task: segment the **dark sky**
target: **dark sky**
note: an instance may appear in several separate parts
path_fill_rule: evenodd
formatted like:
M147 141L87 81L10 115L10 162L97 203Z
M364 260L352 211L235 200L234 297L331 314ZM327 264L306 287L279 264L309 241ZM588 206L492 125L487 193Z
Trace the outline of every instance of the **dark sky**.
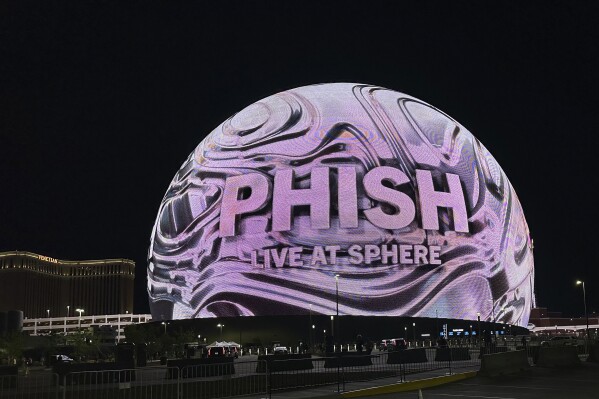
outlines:
M524 208L535 245L537 303L575 316L582 313L582 292L573 285L576 278L586 278L590 309L599 311L597 177L599 61L599 9L596 1L494 2L379 2L370 0L359 3L311 1L170 2L148 6L147 2L51 2L3 1L0 5L0 250L27 250L61 259L128 258L137 261L136 312L148 311L145 287L146 259L150 233L161 200L175 172L203 137L227 117L255 101L282 90L313 83L345 81L376 84L413 95L440 108L466 126L494 155L512 182Z

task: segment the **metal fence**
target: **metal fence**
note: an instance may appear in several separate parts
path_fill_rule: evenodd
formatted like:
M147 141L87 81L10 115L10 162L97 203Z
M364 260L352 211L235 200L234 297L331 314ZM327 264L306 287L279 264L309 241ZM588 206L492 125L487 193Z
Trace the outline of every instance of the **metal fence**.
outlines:
M266 370L266 361L241 361L229 364L211 365L196 365L183 367L180 372L179 379L180 394L179 398L183 399L202 398L220 398L249 395L267 394L267 380L268 376L266 372L261 370Z
M75 372L67 374L59 380L61 393L60 398L67 399L83 398L88 399L107 399L120 398L141 399L146 398L165 399L170 398L175 399L179 397L179 378L171 379L167 377L175 371L170 368L150 368L148 369L133 369Z
M274 356L267 359L247 361L243 358L233 362L172 367L148 367L132 369L72 372L62 376L48 373L0 377L0 399L31 399L44 398L59 399L83 398L88 399L163 399L220 398L250 395L267 395L274 391L330 385L341 391L346 389L346 384L363 381L386 379L395 382L421 378L421 373L430 372L445 374L480 368L480 354L518 349L515 345L497 345L482 348L473 344L447 348L414 346L410 349L390 352L375 352L371 354L352 352L343 352L321 357L297 355L292 360ZM529 348L529 354L534 355L534 349Z
M493 353L518 349L513 345L491 345L481 348L473 344L446 348L414 346L410 349L387 352L376 352L369 354L354 352L342 352L316 358L308 354L291 359L274 356L264 360L247 361L242 359L233 362L172 367L149 367L130 369L72 372L62 376L48 373L0 377L0 399L30 399L44 398L61 399L81 398L90 399L163 399L220 398L250 395L267 395L274 391L330 385L341 391L346 389L346 384L363 381L386 379L395 383L420 378L422 373L433 372L445 374L480 368L480 358L483 353ZM529 355L534 356L535 349L529 348Z
M27 375L0 376L0 399L74 399L78 398L91 399L166 399L217 398L251 395L267 395L267 375L265 361L240 361L233 363L223 363L178 367L151 367L131 369L72 372L62 376L54 373L34 373Z
M54 373L46 373L42 374L10 375L0 376L0 399L56 399L60 398L59 393L59 376Z
M434 371L441 371L448 373L470 369L476 369L480 367L479 348L449 348L421 347L411 349L388 352L380 352L373 354L360 354L344 352L333 356L286 360L275 360L269 363L269 384L268 388L272 391L336 384L339 391L344 390L347 383L383 379L393 379L400 382L406 381L419 373Z

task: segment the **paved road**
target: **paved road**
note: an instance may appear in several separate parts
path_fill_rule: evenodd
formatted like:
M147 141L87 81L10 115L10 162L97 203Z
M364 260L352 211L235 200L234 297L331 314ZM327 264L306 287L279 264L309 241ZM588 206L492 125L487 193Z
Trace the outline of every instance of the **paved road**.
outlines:
M532 372L528 374L494 379L479 377L442 386L423 390L423 398L440 399L462 398L499 399L560 399L599 398L599 364L583 363L579 367L567 369L552 369L533 367ZM371 398L384 399L418 398L417 392L409 392L375 396Z

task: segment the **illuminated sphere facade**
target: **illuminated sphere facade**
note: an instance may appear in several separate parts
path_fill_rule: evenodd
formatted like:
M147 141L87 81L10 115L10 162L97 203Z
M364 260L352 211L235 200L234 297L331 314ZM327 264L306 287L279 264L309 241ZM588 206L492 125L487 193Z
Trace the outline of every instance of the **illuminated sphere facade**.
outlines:
M148 270L148 290L153 318L166 319L267 315L334 314L338 298L340 314L455 318L491 320L526 326L534 299L534 262L528 228L520 202L502 169L483 145L459 123L427 103L398 92L369 85L340 83L308 86L285 91L256 102L230 117L204 138L175 175L160 206L151 237Z

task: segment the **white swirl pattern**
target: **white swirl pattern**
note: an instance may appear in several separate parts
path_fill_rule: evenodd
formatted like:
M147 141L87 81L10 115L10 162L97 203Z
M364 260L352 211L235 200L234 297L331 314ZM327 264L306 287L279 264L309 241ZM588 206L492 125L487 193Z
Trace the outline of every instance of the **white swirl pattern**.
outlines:
M335 307L335 273L340 275L340 313L348 315L394 315L432 317L475 319L479 311L483 320L490 320L493 313L498 321L526 326L534 296L534 265L527 225L518 198L501 168L482 144L457 122L432 106L407 95L379 87L355 84L326 84L303 87L276 94L251 105L224 122L205 138L188 158L174 178L162 202L152 234L148 270L148 288L153 317L159 319L231 316L306 314L311 303L314 313L333 314ZM375 227L361 213L357 229L341 229L333 209L330 230L312 230L307 216L296 215L290 232L269 232L270 207L242 219L242 235L220 238L218 232L221 200L226 177L257 171L272 180L275 172L282 168L293 168L298 178L306 177L314 167L355 164L359 180L372 168L384 165L399 168L414 181L415 169L426 169L459 175L467 202L470 234L456 233L448 229L450 217L446 212L440 212L440 231L423 230L416 221L404 229L391 231ZM372 264L367 266L349 264L347 253L340 252L335 266L286 267L267 270L250 267L251 250L279 246L341 245L343 251L353 244L382 244L391 242L442 246L442 264L413 266ZM359 190L358 206L362 210L372 207L374 203Z

